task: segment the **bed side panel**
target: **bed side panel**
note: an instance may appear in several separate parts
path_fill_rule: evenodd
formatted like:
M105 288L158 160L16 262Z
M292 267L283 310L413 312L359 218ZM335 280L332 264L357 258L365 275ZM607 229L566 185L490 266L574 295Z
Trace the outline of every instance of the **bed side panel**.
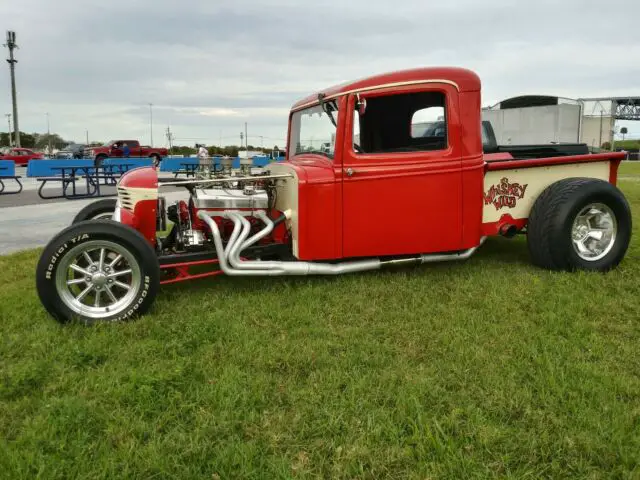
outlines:
M498 222L504 214L508 214L514 219L527 219L534 204L539 195L550 185L562 179L577 177L583 177L599 179L610 181L610 161L601 162L566 164L528 168L487 171L484 180L483 207L483 224Z

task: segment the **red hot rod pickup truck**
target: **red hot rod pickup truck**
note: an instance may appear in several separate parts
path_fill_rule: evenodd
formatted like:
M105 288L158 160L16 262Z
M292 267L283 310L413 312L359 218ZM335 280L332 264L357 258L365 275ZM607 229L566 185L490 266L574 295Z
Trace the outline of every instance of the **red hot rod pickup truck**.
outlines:
M46 247L37 267L37 289L44 307L59 321L75 319L86 322L125 320L148 310L161 284L220 274L237 276L332 275L397 266L468 259L488 236L527 234L531 260L543 269L607 271L623 260L632 234L629 205L615 184L622 153L589 154L584 147L527 149L524 158L504 147L484 153L481 115L481 83L472 71L454 68L422 68L377 76L322 91L293 105L289 118L287 161L268 165L262 174L227 173L200 180L160 182L154 167L135 169L122 176L118 186L118 198L112 220L83 220L62 231ZM159 193L160 187L182 185L190 192L187 200L169 204Z

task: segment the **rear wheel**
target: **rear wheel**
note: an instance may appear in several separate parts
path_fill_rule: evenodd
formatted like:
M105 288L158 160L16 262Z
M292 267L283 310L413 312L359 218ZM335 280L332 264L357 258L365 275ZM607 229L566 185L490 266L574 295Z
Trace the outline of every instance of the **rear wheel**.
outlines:
M576 270L607 271L618 265L626 253L630 240L632 223L629 205L620 190L606 181L584 178L572 178L560 181L548 187L537 199L531 213L527 229L529 250L533 261L536 265L553 270Z
M94 166L97 167L101 167L106 159L109 157L105 155L99 155L95 158L94 162Z
M75 319L87 324L127 320L146 312L153 302L159 286L159 271L158 260L152 247L140 233L131 228L109 220L98 220L78 223L62 231L46 247L37 266L36 283L38 294L46 310L61 323Z
M72 225L83 221L92 220L96 220L111 219L116 208L117 200L115 199L102 199L85 206L76 216L73 220Z
M154 168L159 166L161 162L161 158L159 155L155 154L151 155L150 158L152 158Z

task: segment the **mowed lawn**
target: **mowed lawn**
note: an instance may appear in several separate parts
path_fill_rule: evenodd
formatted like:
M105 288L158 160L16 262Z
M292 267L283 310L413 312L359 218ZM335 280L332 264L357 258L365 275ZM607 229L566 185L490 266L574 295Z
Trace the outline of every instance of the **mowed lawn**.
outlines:
M623 166L621 186L633 207L635 225L631 248L621 266L610 274L552 273L530 266L525 240L490 239L470 261L332 278L217 278L163 288L151 314L134 322L99 326L57 325L41 308L34 289L34 272L38 251L0 257L0 478L121 478L188 479L265 478L367 478L371 479L502 478L640 478L640 186L638 165Z

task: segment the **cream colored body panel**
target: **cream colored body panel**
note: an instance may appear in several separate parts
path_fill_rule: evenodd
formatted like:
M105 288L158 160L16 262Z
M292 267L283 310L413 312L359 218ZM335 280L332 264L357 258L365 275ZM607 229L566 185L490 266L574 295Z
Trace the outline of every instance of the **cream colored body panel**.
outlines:
M158 200L158 190L155 188L149 188L127 187L118 186L118 198L121 207L133 212L137 203L146 200Z
M548 186L562 179L580 177L609 180L610 164L609 160L601 162L565 164L531 168L513 169L487 172L484 179L483 218L483 223L491 223L499 221L503 215L508 214L515 219L525 219L529 217L532 207L539 196Z
M291 214L290 218L286 221L286 225L290 229L292 236L292 252L295 257L298 257L298 241L299 237L298 232L299 225L298 178L295 170L286 164L272 163L268 167L271 174L292 174L294 178L276 180L276 189L277 195L275 207L278 211L284 212L290 210Z

